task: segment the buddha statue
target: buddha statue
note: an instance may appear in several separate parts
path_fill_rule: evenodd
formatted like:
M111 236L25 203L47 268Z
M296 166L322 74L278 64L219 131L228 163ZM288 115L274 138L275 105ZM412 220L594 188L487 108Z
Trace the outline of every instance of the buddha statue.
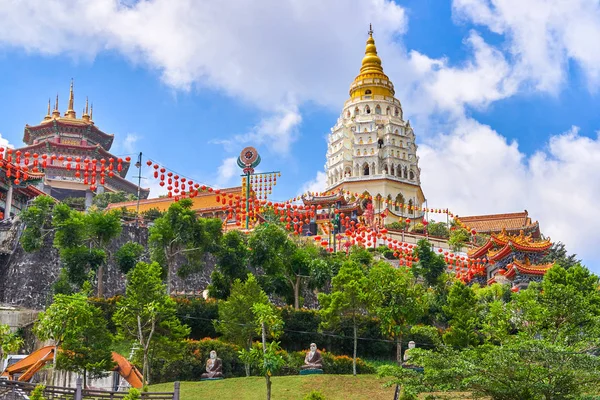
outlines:
M206 373L201 374L201 379L208 379L223 378L222 367L222 360L217 357L217 353L214 350L210 352L210 356L206 363Z
M304 370L311 369L315 369L322 370L322 359L321 354L317 347L315 343L310 343L310 351L307 352L305 358L304 365L300 368Z

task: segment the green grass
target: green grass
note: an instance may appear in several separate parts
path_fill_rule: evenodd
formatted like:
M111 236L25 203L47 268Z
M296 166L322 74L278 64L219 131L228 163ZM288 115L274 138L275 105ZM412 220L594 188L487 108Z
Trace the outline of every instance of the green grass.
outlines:
M294 376L272 377L272 400L301 400L313 390L318 390L329 400L360 400L364 399L375 400L389 400L393 398L394 388L383 388L384 379L379 379L374 375L359 375L355 377L348 375L308 375L304 376ZM264 400L266 396L265 377L250 377L248 378L233 378L216 381L188 382L182 382L180 396L181 400L229 399L252 400ZM150 391L173 391L173 383L151 385Z

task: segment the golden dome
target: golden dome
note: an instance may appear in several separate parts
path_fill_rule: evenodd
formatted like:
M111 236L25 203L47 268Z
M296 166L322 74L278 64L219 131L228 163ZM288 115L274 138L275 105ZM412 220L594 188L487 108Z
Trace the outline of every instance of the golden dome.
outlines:
M350 94L351 98L358 98L366 96L373 96L375 95L393 97L395 92L392 84L388 77L384 74L381 60L377 53L372 29L368 31L369 37L366 43L365 55L363 58L359 75L355 79L350 88Z

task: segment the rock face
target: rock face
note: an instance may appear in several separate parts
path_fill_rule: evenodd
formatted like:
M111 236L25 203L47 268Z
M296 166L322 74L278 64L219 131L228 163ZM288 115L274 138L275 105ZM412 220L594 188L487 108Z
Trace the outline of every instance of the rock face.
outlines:
M13 224L0 224L0 303L38 310L43 309L52 302L52 285L59 276L62 265L57 249L53 247L53 235L49 235L45 238L43 247L37 252L26 253L18 242L22 226L17 220ZM109 297L124 293L126 280L124 276L117 267L113 259L113 255L121 246L130 241L138 242L147 250L148 236L148 228L125 225L120 236L114 240L107 249L109 257L104 276L105 297ZM172 293L182 292L199 291L205 290L210 281L210 276L214 268L214 258L208 253L205 257L204 269L200 272L191 274L184 279L173 275L172 282ZM150 260L147 252L143 257L144 262ZM178 265L182 265L185 260L179 260Z

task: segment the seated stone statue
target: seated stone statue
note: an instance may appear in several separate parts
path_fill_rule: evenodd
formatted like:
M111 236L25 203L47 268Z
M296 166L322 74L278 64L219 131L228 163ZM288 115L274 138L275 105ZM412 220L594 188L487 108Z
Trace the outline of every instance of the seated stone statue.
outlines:
M416 346L415 342L411 340L408 344L408 348L404 353L402 367L405 368L418 370L422 370L422 368L411 363L411 358L410 354L411 350L415 348Z
M315 343L310 343L310 351L307 352L305 357L304 364L300 369L322 369L322 359L321 354L317 347Z
M201 374L201 379L206 379L223 378L222 367L222 360L217 357L217 353L214 350L210 352L210 358L206 362L206 373Z

